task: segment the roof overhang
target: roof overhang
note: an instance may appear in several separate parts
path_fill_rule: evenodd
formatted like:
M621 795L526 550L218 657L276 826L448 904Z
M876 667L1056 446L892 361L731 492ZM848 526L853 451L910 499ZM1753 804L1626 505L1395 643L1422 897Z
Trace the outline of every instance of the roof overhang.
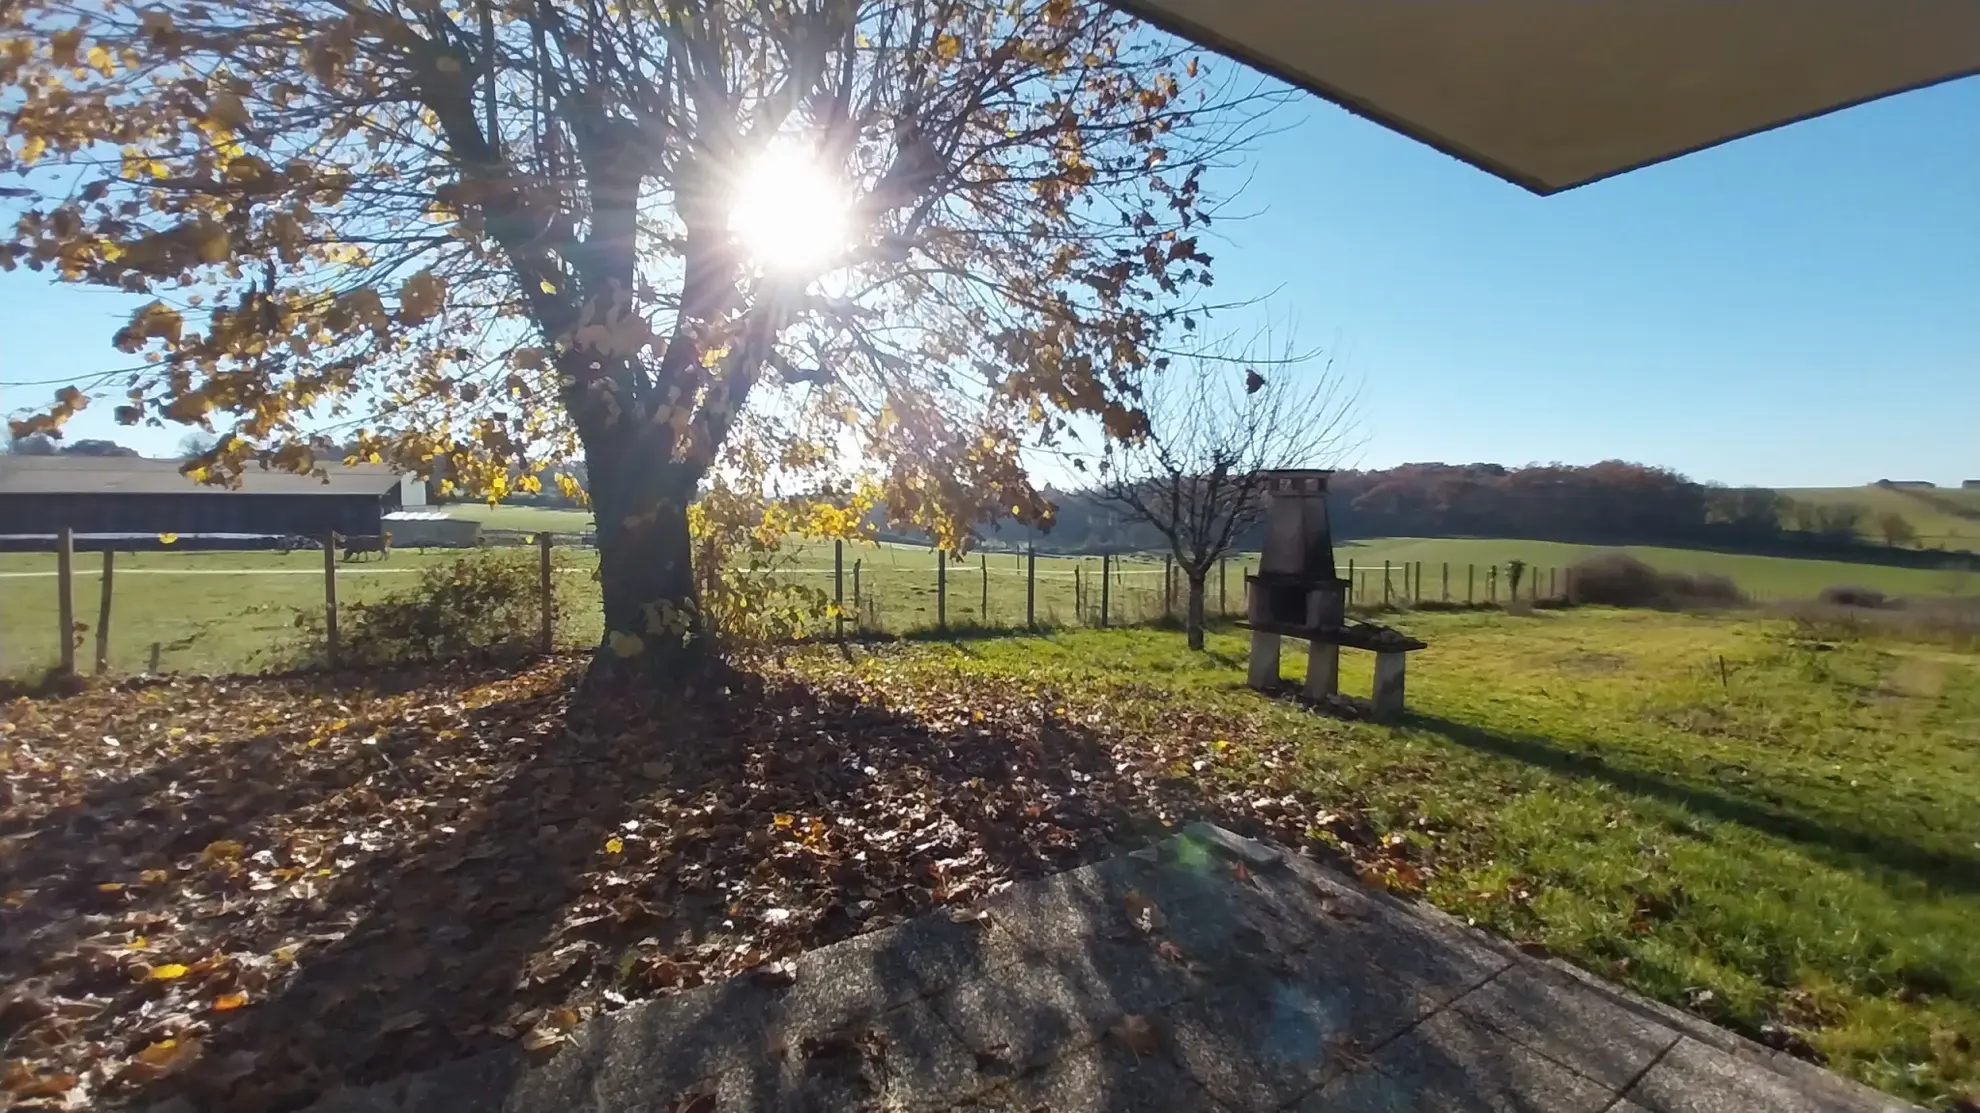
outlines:
M1553 193L1838 109L1980 72L1980 3L1975 0L1112 0L1120 7L1539 194Z

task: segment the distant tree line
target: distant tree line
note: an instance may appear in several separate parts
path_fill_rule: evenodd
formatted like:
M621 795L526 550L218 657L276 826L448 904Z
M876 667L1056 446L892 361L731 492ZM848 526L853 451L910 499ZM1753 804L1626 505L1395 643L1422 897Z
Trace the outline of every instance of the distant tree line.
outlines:
M1891 546L1910 545L1917 536L1903 516L1874 517L1870 508L1856 503L1797 501L1770 489L1726 487L1696 482L1672 470L1616 460L1585 466L1553 464L1511 468L1494 464L1409 464L1382 470L1336 472L1330 482L1330 516L1336 540L1407 536L1454 537L1503 537L1610 545L1631 544L1766 550L1854 551L1872 547L1864 535L1876 532ZM1074 552L1129 551L1164 547L1154 530L1128 522L1091 490L1048 491L1057 513L1049 532L1004 523L979 535L988 543L1018 546L1034 539L1043 550ZM1238 547L1255 550L1259 540L1255 526Z

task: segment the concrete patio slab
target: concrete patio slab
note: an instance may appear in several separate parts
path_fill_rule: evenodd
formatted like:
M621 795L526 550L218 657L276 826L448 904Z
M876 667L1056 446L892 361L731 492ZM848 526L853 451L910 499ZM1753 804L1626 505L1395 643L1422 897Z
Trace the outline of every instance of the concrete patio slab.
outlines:
M1406 1113L1413 1110L1552 1113L1891 1113L1910 1107L1548 959L1531 957L1432 910L1357 885L1317 861L1202 825L1141 852L1009 889L984 902L981 916L938 913L801 955L792 980L745 976L592 1018L547 1060L511 1050L459 1061L421 1075L326 1096L315 1113L725 1113L746 1111L963 1110L990 1113L1210 1110L1222 1113Z

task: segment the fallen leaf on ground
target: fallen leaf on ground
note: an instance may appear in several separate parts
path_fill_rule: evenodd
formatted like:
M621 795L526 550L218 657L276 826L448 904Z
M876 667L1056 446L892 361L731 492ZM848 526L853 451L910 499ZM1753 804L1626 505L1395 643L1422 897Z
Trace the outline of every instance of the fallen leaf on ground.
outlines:
M1109 1035L1124 1048L1137 1056L1154 1053L1161 1046L1161 1036L1159 1028L1149 1017L1139 1014L1130 1014L1122 1017L1109 1028Z
M531 1029L524 1034L519 1041L525 1050L533 1052L543 1050L563 1042L567 1033L553 1027L539 1026Z
M1137 890L1131 890L1126 896L1124 902L1129 921L1138 930L1145 934L1153 934L1164 926L1165 918L1156 905Z

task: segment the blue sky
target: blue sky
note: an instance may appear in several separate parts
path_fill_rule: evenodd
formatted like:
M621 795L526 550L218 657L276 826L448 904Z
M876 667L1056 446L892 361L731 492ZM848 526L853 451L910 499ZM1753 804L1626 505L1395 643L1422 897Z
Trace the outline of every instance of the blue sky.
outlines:
M1363 467L1414 461L1575 462L1620 458L1674 467L1702 480L1778 486L1851 485L1883 478L1980 479L1980 88L1972 78L1825 117L1550 198L1539 198L1316 100L1304 100L1256 151L1256 176L1238 205L1249 217L1217 225L1218 293L1233 297L1272 295L1271 315L1296 318L1304 343L1332 348L1362 387ZM3 385L122 366L108 338L133 303L112 293L49 286L39 274L0 274L0 412L39 402L48 388ZM72 424L72 436L115 436L148 452L169 452L182 433L118 429L103 403ZM1262 309L1220 319L1228 327L1251 327Z

